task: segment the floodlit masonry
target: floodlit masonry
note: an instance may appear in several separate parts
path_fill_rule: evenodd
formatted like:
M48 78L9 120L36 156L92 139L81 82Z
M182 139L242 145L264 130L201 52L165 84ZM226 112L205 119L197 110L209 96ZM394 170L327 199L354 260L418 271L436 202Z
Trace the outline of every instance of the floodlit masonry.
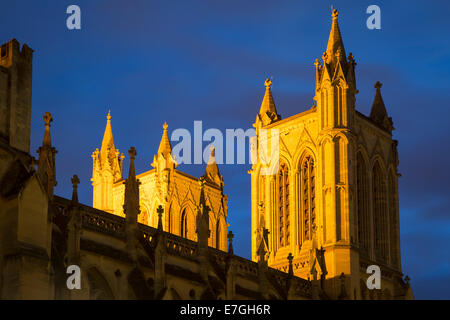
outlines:
M93 207L78 203L78 188L89 184L74 175L71 181L73 189L71 200L55 195L57 152L52 144L50 127L53 119L49 112L44 115L44 137L36 160L29 151L30 131L32 50L25 45L21 49L16 39L0 46L0 109L5 116L0 119L0 298L6 299L413 299L409 281L401 273L398 214L397 165L397 142L392 139L393 124L387 113L381 94L381 84L377 83L372 112L368 117L356 111L355 61L350 53L347 59L334 10L329 42L321 64L316 60L316 107L284 120L278 114L272 94L270 81L266 81L266 92L255 123L257 149L265 142L260 130L274 128L279 130L279 167L275 175L261 174L267 163L257 158L251 169L252 235L252 261L236 256L233 249L233 234L227 228L227 197L223 192L224 180L215 161L208 161L203 178L195 178L179 171L173 158L166 125L151 171L139 174L135 173L135 161L141 161L135 148L129 148L128 155L130 162L127 178L123 178L123 158L114 145L108 122L101 149L93 153ZM378 265L381 271L381 289L369 290L365 284L367 265ZM79 266L81 271L81 290L68 290L66 269L71 265Z

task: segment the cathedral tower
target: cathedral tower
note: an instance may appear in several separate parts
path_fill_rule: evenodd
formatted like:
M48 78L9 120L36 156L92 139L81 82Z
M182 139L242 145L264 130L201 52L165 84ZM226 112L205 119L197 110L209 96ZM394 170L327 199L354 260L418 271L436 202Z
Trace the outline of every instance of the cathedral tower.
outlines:
M269 250L268 265L287 272L289 268L288 255L295 275L320 281L321 290L332 298L349 298L388 297L404 295L407 286L402 279L399 245L398 192L397 188L398 172L397 142L392 139L393 122L388 116L380 91L381 84L377 83L375 97L370 118L355 110L356 93L355 61L351 52L347 57L338 22L338 12L333 9L331 29L326 50L322 56L322 64L316 58L315 106L304 112L284 119L277 113L270 80L266 80L266 92L255 125L257 136L258 159L250 172L252 176L252 260L258 261L258 249L264 244ZM382 288L377 291L368 291L365 282L368 276L366 267L374 264L380 266L382 275ZM279 154L268 164L259 158L260 150L265 147L270 139L278 141ZM274 161L277 169L267 175L266 166L274 167Z
M140 214L136 217L139 223L155 227L160 226L164 231L181 236L190 240L197 240L196 225L199 206L208 206L209 232L208 245L226 251L227 233L227 197L223 192L224 182L216 162L213 149L204 174L200 179L178 170L178 164L172 153L172 148L169 136L167 123L164 123L160 142L156 153L151 164L153 168L139 174L134 173L139 181L139 208ZM115 147L113 139L110 114L108 114L101 150L97 150L92 154L93 166L92 184L94 189L93 207L121 216L126 217L123 205L126 198L126 184L123 179L122 172L123 157ZM161 217L157 214L161 210Z

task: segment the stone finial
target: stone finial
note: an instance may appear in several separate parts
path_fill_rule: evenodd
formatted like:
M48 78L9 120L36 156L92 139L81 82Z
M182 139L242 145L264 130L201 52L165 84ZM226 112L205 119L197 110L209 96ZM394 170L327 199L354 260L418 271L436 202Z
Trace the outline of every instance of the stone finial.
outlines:
M293 274L293 264L292 262L294 257L293 257L292 253L289 253L289 255L287 257L289 264L288 269L288 273L291 277Z
M355 60L353 54L350 52L348 56L348 61L352 63L355 63Z
M339 13L337 9L333 9L332 13L332 17L333 19L337 19L337 18L339 14Z
M76 174L71 178L72 186L73 184L73 189L77 189L77 187L80 182L80 181L77 175Z
M131 147L128 152L130 157L130 160L135 160L135 158L137 154L135 147Z
M162 231L163 230L162 217L164 210L162 206L163 205L159 205L157 209L158 217L158 230Z
M50 126L50 124L53 120L51 113L47 112L45 112L45 115L44 113L43 117L45 124L45 126Z
M351 64L354 68L357 64L352 53L350 52L348 56L348 60L350 64Z
M260 110L257 116L257 123L254 123L260 125L265 126L281 119L280 115L277 114L277 112L273 96L271 91L272 81L268 77L265 81L266 88L263 100L261 104Z
M374 88L378 89L377 90L381 89L382 85L382 83L381 83L378 81L377 81L374 86Z
M231 230L228 233L227 237L228 239L229 244L228 249L228 254L232 255L234 254L233 245L233 241L234 235Z
M163 132L158 150L157 156L161 154L162 154L167 161L169 161L169 155L172 153L172 149L167 129L168 129L168 125L166 121L163 125Z
M51 147L51 142L50 127L51 123L53 120L51 113L47 112L44 113L43 118L45 125L45 130L43 142L42 146L45 147Z
M77 175L75 173L71 179L73 189L72 200L72 204L74 204L78 203L78 192L77 194L78 185L80 182L80 181Z
M407 285L409 285L410 279L410 278L407 274L404 279Z
M111 120L111 110L110 109L108 110L107 119L108 121Z

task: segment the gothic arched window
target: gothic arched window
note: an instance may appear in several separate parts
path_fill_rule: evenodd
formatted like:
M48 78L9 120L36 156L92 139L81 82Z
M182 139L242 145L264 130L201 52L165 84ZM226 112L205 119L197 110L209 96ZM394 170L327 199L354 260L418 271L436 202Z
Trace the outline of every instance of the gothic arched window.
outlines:
M220 250L221 248L220 244L221 242L221 229L220 218L217 223L216 230L216 248Z
M186 209L184 209L182 214L181 215L181 219L180 234L183 238L187 238L188 236L188 228L189 226L188 219L189 221L188 214L186 211Z
M166 231L170 233L170 231L171 233L173 228L172 225L172 218L173 210L172 205L169 209L169 211L167 217L167 229Z
M389 175L388 187L389 185L389 205L390 231L390 250L391 262L394 267L398 267L399 255L398 249L399 235L398 233L399 229L398 217L397 204L397 193L394 172Z
M315 226L316 221L315 198L315 169L313 157L309 155L302 160L300 167L300 193L302 217L301 222L302 224L303 240L308 240L312 239L312 233Z
M386 191L385 184L381 168L378 162L373 166L373 206L375 237L375 252L378 258L380 258L384 261L387 261L387 256L388 250L387 246L388 238L387 228L386 209Z
M289 171L287 165L284 163L280 163L280 167L278 173L278 186L279 190L278 195L279 195L278 202L278 209L279 243L280 247L288 246L290 242L290 236L289 229L290 225L289 220Z
M358 153L357 158L357 203L358 225L358 236L360 249L362 253L368 254L370 234L369 227L368 202L367 195L368 188L367 187L367 174L366 167L364 159L360 153Z

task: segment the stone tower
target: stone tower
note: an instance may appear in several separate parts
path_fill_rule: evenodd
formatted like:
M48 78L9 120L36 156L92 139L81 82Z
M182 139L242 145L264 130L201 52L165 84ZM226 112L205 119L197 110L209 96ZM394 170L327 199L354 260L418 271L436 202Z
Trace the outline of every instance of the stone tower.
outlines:
M18 41L14 39L0 46L0 137L9 143L10 146L24 152L29 152L30 144L31 99L32 87L32 64L33 50L24 44L21 49Z
M370 118L355 110L356 93L355 61L351 52L347 57L338 23L338 13L335 9L332 14L332 25L326 49L322 56L322 63L315 61L316 73L315 106L304 112L285 119L278 114L272 92L270 79L265 82L266 90L260 110L255 122L258 151L266 145L270 139L277 139L279 154L276 159L277 170L268 174L262 172L267 165L259 158L250 171L252 178L252 260L257 261L260 244L265 241L269 251L268 265L287 272L289 268L287 257L291 254L293 273L299 276L319 281L323 290L332 298L364 298L369 294L378 294L381 298L403 295L405 283L402 278L400 260L398 194L397 184L398 172L397 142L392 139L393 121L388 117L380 90L381 84L377 83L375 97ZM368 292L365 283L367 266L373 264L380 266L382 275L382 290Z

